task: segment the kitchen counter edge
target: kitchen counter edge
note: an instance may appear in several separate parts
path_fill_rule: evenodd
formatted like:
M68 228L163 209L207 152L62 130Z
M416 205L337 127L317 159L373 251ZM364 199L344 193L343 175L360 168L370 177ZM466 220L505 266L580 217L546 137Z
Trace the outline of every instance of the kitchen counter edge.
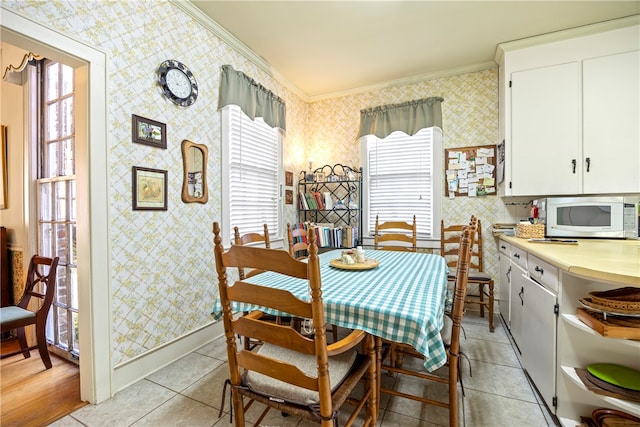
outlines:
M635 240L578 239L578 244L574 245L530 242L526 239L509 236L500 236L501 240L528 252L568 273L590 279L640 287L640 240Z

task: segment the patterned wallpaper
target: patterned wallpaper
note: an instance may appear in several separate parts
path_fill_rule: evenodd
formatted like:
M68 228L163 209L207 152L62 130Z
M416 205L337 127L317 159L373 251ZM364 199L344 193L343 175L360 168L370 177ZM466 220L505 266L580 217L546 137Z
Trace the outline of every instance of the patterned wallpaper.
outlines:
M312 157L317 164L336 163L360 166L360 146L356 139L359 128L360 109L435 96L444 97L443 108L444 148L498 144L499 139L498 118L498 68L488 70L448 77L412 84L387 88L343 97L320 101L310 104L308 132L308 157ZM481 197L459 197L455 199L443 198L442 214L446 224L465 224L473 213L482 221L485 259L485 270L498 277L498 253L494 238L489 230L489 225L502 219L504 207L502 200L496 196ZM441 177L444 187L444 170Z
M431 96L442 96L446 147L497 143L498 115L497 69L381 90L309 104L303 102L281 84L168 2L127 0L111 1L46 1L3 0L4 7L106 52L108 57L108 142L109 186L111 266L111 296L113 328L113 364L118 365L200 327L211 320L210 310L217 293L212 247L212 222L220 219L220 117L217 106L220 65L228 64L244 72L284 99L287 106L287 129L284 158L285 170L293 171L296 179L299 171L306 168L308 157L314 157L314 165L337 162L359 166L359 147L355 140L361 108ZM209 202L205 205L181 202L182 164L180 145L183 138L209 147ZM155 70L164 59L177 59L189 67L198 81L200 91L197 102L185 110L164 100L155 83ZM169 183L168 211L131 211L131 169L133 165L167 170ZM466 222L473 212L489 225L502 205L496 196L486 198L445 200L444 215L447 221ZM131 143L131 114L167 123L167 150ZM488 251L487 264L491 272L497 271L497 257L494 251ZM285 205L285 222L296 221L295 205ZM492 246L492 239L487 239L487 247Z

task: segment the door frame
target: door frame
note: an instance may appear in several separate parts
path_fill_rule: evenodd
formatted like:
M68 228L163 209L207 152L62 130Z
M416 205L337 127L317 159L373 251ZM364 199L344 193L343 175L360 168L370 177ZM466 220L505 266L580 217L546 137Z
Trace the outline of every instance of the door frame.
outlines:
M112 382L113 372L111 360L111 312L109 230L107 131L108 127L106 53L84 44L2 7L2 21L0 25L0 35L5 42L72 66L76 71L77 100L76 133L77 220L77 234L79 305L80 392L81 400L96 404L112 397ZM25 123L25 134L28 138L29 132ZM28 227L28 210L25 214Z

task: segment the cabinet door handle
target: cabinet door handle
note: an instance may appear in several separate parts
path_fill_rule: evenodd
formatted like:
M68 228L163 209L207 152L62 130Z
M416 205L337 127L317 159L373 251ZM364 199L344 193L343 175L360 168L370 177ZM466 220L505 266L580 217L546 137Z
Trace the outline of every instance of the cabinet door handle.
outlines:
M520 256L517 252L515 255L514 253L514 257L518 259L520 258Z
M511 266L510 266L506 273L507 281L511 280L510 279L511 270L512 270Z
M586 160L587 167L586 171L589 172L590 170L590 161L591 163L590 157L587 157Z
M502 245L500 247L501 249L505 249L506 251L506 246Z
M572 159L573 172L575 175L576 171L576 166L577 164L576 159Z
M521 289L518 295L519 295L519 296L521 300L521 304L522 306L524 305L523 298L524 289L522 286Z
M543 268L542 268L538 266L536 266L534 270L537 272L538 272L542 275L544 272Z

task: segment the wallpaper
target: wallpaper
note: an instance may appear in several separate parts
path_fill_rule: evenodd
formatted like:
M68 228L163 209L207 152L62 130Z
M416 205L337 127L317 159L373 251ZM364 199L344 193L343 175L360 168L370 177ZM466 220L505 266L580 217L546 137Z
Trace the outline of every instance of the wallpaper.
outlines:
M302 152L302 148L307 106L275 80L166 1L3 1L3 6L53 28L66 35L106 52L108 59L108 145L110 223L113 360L114 366L179 337L211 321L210 312L218 292L213 255L212 222L220 219L220 115L217 109L220 65L228 64L250 76L286 101L288 130L286 137L285 167L291 152ZM207 204L186 204L181 201L182 175L181 143L184 138L209 148L208 168L209 200ZM176 59L188 66L197 79L199 90L198 100L188 108L178 107L164 99L155 81L156 68L166 59ZM168 170L168 211L133 211L131 190L132 166ZM132 113L167 125L167 150L131 143ZM286 217L295 220L295 209L288 207Z
M496 144L498 136L498 80L497 69L389 88L307 104L276 80L167 1L29 1L3 0L3 6L70 37L106 52L108 60L108 134L109 193L109 215L113 365L118 365L211 322L210 311L217 294L217 284L213 257L212 222L220 219L220 116L217 106L220 65L228 64L250 76L285 100L287 109L287 128L284 153L284 169L294 172L294 189L300 171L307 168L307 158L313 158L315 167L329 162L359 166L359 147L355 137L359 124L359 109L431 96L443 96L445 147ZM209 200L207 204L186 204L181 201L182 171L181 142L184 138L207 146L209 151L208 168ZM198 100L188 108L177 107L163 98L155 80L156 68L165 59L176 59L187 65L196 77L199 87ZM168 211L132 211L131 166L168 170ZM477 215L487 226L501 214L502 204L496 195L474 199L462 198L444 201L443 212L447 222L467 222L471 214ZM131 114L167 124L167 150L131 143ZM487 270L497 273L497 255L492 237L485 244ZM285 205L285 224L296 220L295 205Z
M499 139L498 116L498 67L488 70L436 79L408 85L398 86L312 103L309 108L308 139L307 155L320 164L342 163L360 166L360 146L356 138L359 127L361 109L436 96L445 98L442 104L444 148L498 144ZM483 229L484 269L497 278L498 272L498 254L496 242L489 228L491 224L503 218L504 203L496 195L480 197L460 197L453 199L443 197L442 216L446 224L467 224L472 213L481 220ZM444 185L445 178L443 170L440 177Z

